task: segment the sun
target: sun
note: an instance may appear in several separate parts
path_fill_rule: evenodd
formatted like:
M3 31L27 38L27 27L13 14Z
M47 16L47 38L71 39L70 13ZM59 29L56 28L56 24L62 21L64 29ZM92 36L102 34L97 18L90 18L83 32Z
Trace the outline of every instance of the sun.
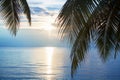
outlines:
M50 31L54 30L56 28L54 26L50 25L46 26L43 26L43 28L42 26L43 30Z

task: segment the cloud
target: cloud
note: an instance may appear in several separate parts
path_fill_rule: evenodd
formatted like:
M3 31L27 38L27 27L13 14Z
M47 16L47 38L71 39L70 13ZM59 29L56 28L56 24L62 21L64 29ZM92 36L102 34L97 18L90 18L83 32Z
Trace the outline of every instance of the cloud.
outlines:
M58 15L58 11L52 11L54 10L50 11L49 10L39 7L30 7L31 12L32 14L31 13L32 21L32 27L31 25L32 28L29 27L28 22L25 16L22 15L21 18L21 22L20 29L36 29L34 28L39 29L43 28L42 29L44 28L42 27L56 26L52 24L55 24L55 20L57 15Z
M66 0L28 0L28 2L30 5L31 6L37 6L33 4L40 3L36 5L38 6L51 7L55 7L59 5L59 8L64 4Z
M45 15L45 14L41 14L41 15L32 15L32 25L31 25L32 28L30 28L29 24L28 24L28 22L26 18L22 18L22 22L20 23L20 29L26 29L26 28L29 29L29 28L31 29L35 29L36 28L37 29L43 28L44 26L46 28L52 26L55 27L55 25L53 25L55 23L56 16L55 15L54 16L51 16L51 15ZM34 28L33 28L34 27Z
M32 20L33 24L32 22L33 27L39 24L41 26L45 26L46 23L48 25L49 22L49 26L51 24L54 24L54 22L57 16L60 9L65 2L67 0L28 0L29 6L30 4L30 8L32 15ZM25 16L23 20L22 18L22 22L27 22L27 19L26 21ZM50 22L51 19L51 23Z
M40 15L43 14L49 15L50 14L46 9L39 7L30 7L31 13L32 14Z

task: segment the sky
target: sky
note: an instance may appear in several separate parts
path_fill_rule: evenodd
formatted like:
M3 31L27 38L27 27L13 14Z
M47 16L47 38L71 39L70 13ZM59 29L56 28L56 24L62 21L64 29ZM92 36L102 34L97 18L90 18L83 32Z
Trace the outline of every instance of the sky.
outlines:
M29 26L28 22L27 24L27 19L22 14L21 19L20 27L19 29L16 37L11 34L10 32L2 22L1 20L0 22L0 47L34 47L51 46L63 46L63 45L59 39L58 36L58 32L57 28L55 24L55 20L61 8L65 2L67 0L27 0L30 7L32 20L32 26Z

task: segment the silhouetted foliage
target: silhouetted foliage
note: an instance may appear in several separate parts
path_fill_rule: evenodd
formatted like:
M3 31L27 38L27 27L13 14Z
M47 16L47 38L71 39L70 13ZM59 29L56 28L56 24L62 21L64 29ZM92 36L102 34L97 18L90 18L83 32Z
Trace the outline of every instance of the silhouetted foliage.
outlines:
M2 16L3 20L4 18L5 23L8 27L11 32L12 32L15 36L18 29L20 21L20 15L22 12L26 15L28 20L31 26L31 19L30 10L26 0L1 0L0 3L0 8Z
M60 29L60 33L65 34L72 45L71 57L72 61L72 65L71 69L72 74L73 74L78 66L85 58L85 56L89 48L90 42L93 41L94 41L95 44L99 51L101 59L104 61L106 61L110 55L110 54L114 54L114 58L116 58L117 52L118 51L120 50L120 0L67 0L57 18L58 20L58 24ZM111 52L115 51L114 52L114 53Z

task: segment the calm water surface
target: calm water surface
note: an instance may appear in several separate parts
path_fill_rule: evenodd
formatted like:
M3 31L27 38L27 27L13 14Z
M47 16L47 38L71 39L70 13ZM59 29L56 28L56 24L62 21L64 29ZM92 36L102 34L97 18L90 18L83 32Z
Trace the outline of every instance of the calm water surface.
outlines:
M87 56L85 61L81 64L73 78L71 78L70 69L71 71L70 55L67 48L53 47L41 47L39 48L0 48L0 80L39 80L120 80L120 56L118 55L116 60L115 61L112 57L105 63L101 62L101 61L98 54L97 55L97 51L93 49L90 51L88 56Z

